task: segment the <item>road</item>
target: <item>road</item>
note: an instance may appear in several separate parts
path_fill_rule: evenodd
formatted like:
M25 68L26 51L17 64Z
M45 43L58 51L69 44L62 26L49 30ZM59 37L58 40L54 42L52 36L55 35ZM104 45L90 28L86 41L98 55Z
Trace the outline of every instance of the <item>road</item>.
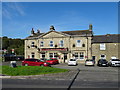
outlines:
M67 66L59 66L59 68L64 68L74 70L78 68L80 69L80 72L74 82L71 88L113 88L120 87L118 82L119 80L119 69L120 67L106 67L90 66L79 65L77 66L69 66L65 65Z
M90 66L79 65L77 66L68 66L65 64L60 64L52 66L58 68L63 68L70 69L74 71L78 69L79 67L80 71L75 80L71 86L71 88L118 88L119 86L118 81L119 79L118 74L119 70L118 70L120 67L106 67ZM66 78L64 77L65 78L54 79L57 77L55 77L52 79L42 79L42 77L38 78L22 79L3 79L2 82L3 88L29 88L27 87L32 88L68 88L71 83L74 76L75 76L76 72L71 74L72 75L69 79L66 73Z

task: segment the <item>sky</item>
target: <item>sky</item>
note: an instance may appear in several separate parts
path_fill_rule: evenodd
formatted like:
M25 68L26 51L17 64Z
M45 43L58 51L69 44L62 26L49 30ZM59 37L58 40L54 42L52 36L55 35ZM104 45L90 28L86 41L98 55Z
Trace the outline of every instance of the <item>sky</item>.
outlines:
M94 35L113 34L117 34L118 32L118 3L116 2L2 2L2 36L6 36L10 38L21 38L23 39L30 35L30 34L33 27L36 33L38 29L43 33L48 32L51 25L53 25L54 26L56 31L64 31L81 30L85 30L89 29L89 24L91 24L93 25L93 29Z

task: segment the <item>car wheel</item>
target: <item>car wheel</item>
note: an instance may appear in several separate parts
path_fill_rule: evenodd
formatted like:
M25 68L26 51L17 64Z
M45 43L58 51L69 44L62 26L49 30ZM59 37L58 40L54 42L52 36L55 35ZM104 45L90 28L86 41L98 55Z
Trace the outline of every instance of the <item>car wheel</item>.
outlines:
M43 67L45 65L41 64L43 65L39 65Z
M112 64L108 65L111 67L112 67Z
M26 66L28 66L28 64L23 65Z

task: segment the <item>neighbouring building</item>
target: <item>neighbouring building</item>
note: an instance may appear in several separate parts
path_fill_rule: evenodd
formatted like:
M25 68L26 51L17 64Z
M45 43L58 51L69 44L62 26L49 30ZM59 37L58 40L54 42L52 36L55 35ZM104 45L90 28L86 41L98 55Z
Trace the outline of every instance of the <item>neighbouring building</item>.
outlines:
M119 58L120 60L118 49L119 51L120 42L118 38L119 38L120 34L116 34L98 35L93 35L92 26L90 23L89 28L90 29L84 30L64 31L60 32L56 31L54 27L55 26L51 26L49 31L45 33L41 33L40 30L37 30L37 33L35 33L33 28L32 27L31 34L31 35L26 38L25 41L25 58L38 58L36 59L45 58L56 58L58 59L60 63L65 63L71 58L76 58L79 63L84 63L86 59L93 59L97 61L102 58L105 59L109 60L112 58Z
M105 59L109 61L110 59L115 58L119 58L120 59L119 53L120 49L119 51L120 43L120 39L119 41L120 35L120 34L108 34L104 35L95 35L93 36L92 45L92 58L96 60L97 61L99 59Z
M71 58L75 58L80 62L82 63L83 62L87 59L92 57L92 49L91 42L93 35L92 29L92 25L90 23L89 28L90 29L84 30L67 31L60 32L56 31L54 27L55 26L51 26L49 31L45 33L40 33L39 29L36 34L33 29L32 27L31 34L31 35L25 39L25 58L38 58L36 59L45 58L57 58L61 64L62 63L66 62Z

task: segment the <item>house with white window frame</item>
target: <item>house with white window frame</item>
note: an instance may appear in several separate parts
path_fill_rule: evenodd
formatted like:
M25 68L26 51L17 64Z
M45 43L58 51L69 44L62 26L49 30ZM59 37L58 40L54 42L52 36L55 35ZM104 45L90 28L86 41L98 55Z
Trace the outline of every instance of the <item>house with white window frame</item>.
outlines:
M92 41L92 58L96 60L97 61L100 59L106 59L108 61L113 58L115 58L120 59L120 54L119 56L120 48L119 50L120 46L120 41L119 37L120 39L120 34L107 34L105 35L94 35Z

